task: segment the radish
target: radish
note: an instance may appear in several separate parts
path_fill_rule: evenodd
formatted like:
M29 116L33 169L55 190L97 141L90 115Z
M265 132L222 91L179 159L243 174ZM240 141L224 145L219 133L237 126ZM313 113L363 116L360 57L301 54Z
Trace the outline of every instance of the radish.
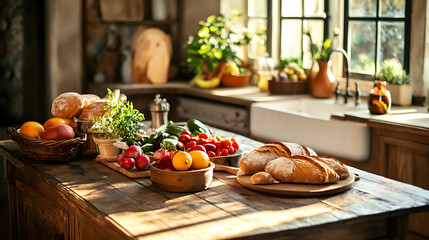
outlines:
M150 159L149 157L145 155L142 155L138 157L135 161L135 165L137 170L145 170L149 167L150 163Z
M117 159L116 159L118 164L119 164L121 167L123 163L123 159L127 157L125 153L121 153L123 154L118 155Z
M142 155L142 150L139 146L135 145L133 145L129 147L125 152L126 156L136 159L141 155Z
M122 162L122 166L123 168L128 170L133 168L135 165L135 159L133 158L128 157L124 158Z

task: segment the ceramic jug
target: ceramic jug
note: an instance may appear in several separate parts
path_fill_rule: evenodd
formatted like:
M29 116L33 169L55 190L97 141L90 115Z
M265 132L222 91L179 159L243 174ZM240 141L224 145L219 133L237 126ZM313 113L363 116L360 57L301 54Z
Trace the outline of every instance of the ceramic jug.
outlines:
M329 67L328 61L318 61L319 70L317 74L311 83L312 87L311 86L313 96L317 98L330 98L332 95L335 88L335 78L332 72Z

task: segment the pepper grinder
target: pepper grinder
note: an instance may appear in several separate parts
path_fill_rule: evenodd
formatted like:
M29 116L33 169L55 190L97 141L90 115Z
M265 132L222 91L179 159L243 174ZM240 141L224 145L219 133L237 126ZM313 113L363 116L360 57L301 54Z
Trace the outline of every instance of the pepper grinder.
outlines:
M162 125L168 122L168 113L170 109L170 105L165 98L161 100L161 95L157 94L154 99L150 105L150 109L152 118L152 124L151 128L153 128L157 129Z

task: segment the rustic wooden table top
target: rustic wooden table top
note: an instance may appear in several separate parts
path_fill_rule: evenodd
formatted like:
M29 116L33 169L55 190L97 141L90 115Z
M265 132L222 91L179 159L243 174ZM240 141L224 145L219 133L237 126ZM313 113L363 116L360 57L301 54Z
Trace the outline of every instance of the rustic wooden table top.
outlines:
M162 191L153 187L149 178L131 179L96 162L93 158L81 157L67 163L41 163L27 159L21 155L14 141L0 141L0 154L17 168L24 171L36 171L55 183L58 190L72 195L78 200L92 208L103 218L111 222L131 238L192 239L249 237L258 238L269 236L275 238L288 231L313 231L354 222L363 222L404 215L416 212L429 210L429 191L382 177L350 167L350 171L360 175L361 179L354 184L348 191L337 195L313 198L292 198L269 195L244 188L236 180L234 175L222 172L215 172L213 181L209 189L194 193L175 193ZM237 136L241 141L244 149L248 151L262 143Z

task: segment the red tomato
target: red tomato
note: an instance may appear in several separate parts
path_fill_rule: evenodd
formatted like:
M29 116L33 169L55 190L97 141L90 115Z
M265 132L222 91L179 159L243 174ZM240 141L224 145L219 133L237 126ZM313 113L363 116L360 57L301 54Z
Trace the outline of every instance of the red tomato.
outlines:
M216 156L215 152L211 151L207 151L207 155L210 157L215 157Z
M206 152L206 150L204 146L200 145L197 145L190 148L191 151L198 150L205 152Z
M180 135L178 139L180 142L184 142L185 143L190 141L191 139L190 135L183 134L181 135Z
M205 133L201 133L201 135L200 133L198 137L200 138L207 139L208 137L209 136Z
M217 142L215 143L216 149L222 149L223 147L222 142Z
M216 153L216 156L222 156L221 150L219 149L217 149L215 153Z
M185 144L185 149L188 149L193 147L197 145L196 141L191 141L186 143Z
M177 147L182 150L184 149L185 145L183 142L179 141L177 144Z
M230 139L226 139L222 141L222 144L223 148L227 148L232 145L232 144Z
M232 145L234 148L234 149L238 150L239 149L239 145L235 138L231 138Z
M235 147L229 146L227 149L229 154L232 154L236 152L237 151L233 148Z
M224 148L224 149L221 150L221 156L227 156L229 154L228 150Z
M207 140L206 138L206 143L215 144L216 142L216 140L212 138L208 138Z
M203 145L206 149L208 151L215 151L216 150L216 146L213 144L207 143Z
M206 143L206 139L202 138L199 138L198 140L198 144L203 145Z
M196 136L191 136L190 139L192 141L198 141L198 137Z
M189 130L183 130L181 134L184 135L189 135L190 137L191 133Z

